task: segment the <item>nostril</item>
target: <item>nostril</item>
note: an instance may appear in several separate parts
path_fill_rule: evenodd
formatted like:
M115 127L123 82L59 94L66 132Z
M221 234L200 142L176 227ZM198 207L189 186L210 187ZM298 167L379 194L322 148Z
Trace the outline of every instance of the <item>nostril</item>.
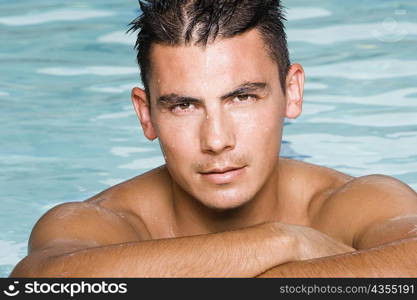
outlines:
M233 127L228 118L221 112L217 110L216 114L209 115L208 112L205 116L205 120L202 122L201 129L200 137L201 147L202 151L207 153L214 154L220 153L226 150L229 150L233 148L235 143L234 138Z

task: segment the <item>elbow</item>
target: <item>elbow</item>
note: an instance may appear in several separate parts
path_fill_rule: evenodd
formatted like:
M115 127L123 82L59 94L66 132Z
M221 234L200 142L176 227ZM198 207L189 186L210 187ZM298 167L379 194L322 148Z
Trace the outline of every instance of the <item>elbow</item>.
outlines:
M26 257L20 261L14 268L8 277L13 278L23 278L36 277L36 275L33 271L34 269L32 265L29 261L30 261L30 257Z
M45 259L41 260L36 257L27 256L23 259L16 265L8 277L13 278L35 278L57 277L54 275L52 275L50 264Z

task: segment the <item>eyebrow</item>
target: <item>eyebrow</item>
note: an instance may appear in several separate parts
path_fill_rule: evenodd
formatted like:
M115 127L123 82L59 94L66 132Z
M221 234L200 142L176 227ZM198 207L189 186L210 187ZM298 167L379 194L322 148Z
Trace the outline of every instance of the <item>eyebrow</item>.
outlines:
M262 92L269 89L269 85L265 82L246 82L239 85L232 91L225 94L220 97L221 100L232 98L244 94L258 92ZM181 95L175 93L171 93L166 95L160 96L157 100L157 105L161 106L165 106L183 103L199 103L203 102L203 99Z
M176 104L187 103L193 103L202 102L202 99L199 99L191 97L183 96L173 93L170 94L162 96L157 99L157 105L162 106L167 106Z
M226 99L233 98L239 95L250 93L265 91L270 86L265 82L246 82L240 85L231 92L228 93L220 97L220 99L224 100Z

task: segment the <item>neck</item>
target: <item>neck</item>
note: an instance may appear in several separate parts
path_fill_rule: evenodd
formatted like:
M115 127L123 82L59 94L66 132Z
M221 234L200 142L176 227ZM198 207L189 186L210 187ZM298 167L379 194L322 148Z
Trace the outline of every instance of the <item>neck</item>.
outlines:
M253 198L241 206L231 209L221 210L210 208L204 205L185 191L172 179L172 189L176 235L183 236L212 233L233 230L275 220L277 215L279 203L279 169L277 163L267 181Z

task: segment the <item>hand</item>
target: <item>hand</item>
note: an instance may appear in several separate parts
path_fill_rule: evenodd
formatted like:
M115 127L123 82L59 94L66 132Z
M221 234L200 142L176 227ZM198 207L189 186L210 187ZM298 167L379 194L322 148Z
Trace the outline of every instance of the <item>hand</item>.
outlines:
M309 227L297 225L287 224L280 224L287 227L286 229L295 237L296 241L296 260L305 260L328 256L336 255L344 253L353 252L357 250L341 242L336 240L329 236L319 231Z
M303 226L298 226L294 229L298 232L299 243L298 248L299 252L299 260L303 260L329 256L352 252L357 250L353 248L337 240L336 240L325 234L312 228L307 227Z

